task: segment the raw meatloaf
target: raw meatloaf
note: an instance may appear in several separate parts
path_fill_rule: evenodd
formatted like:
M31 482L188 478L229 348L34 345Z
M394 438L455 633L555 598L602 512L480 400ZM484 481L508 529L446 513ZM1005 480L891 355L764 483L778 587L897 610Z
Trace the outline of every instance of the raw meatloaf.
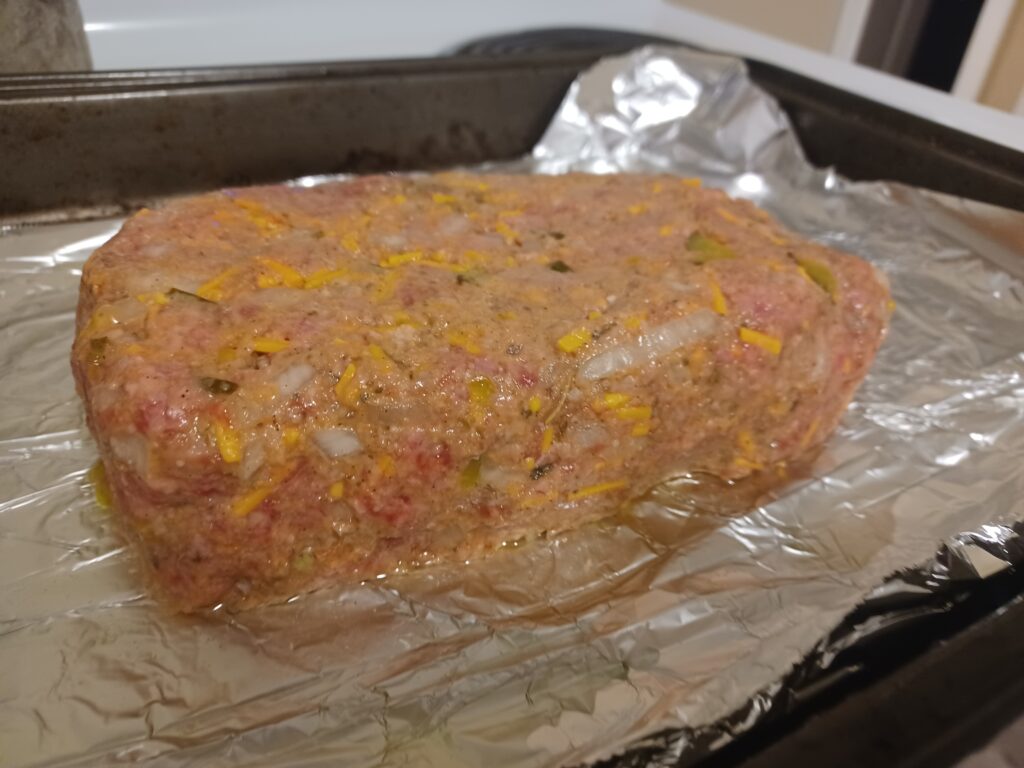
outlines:
M784 474L787 463L822 442L836 425L883 337L890 308L886 282L868 263L792 235L754 205L674 176L491 176L443 174L418 177L376 176L312 187L270 186L207 194L138 213L84 265L72 366L124 531L136 542L156 590L180 611L222 605L240 607L281 598L326 582L357 580L429 561L467 558L510 541L579 526L612 513L668 476L686 471L737 479L758 471Z

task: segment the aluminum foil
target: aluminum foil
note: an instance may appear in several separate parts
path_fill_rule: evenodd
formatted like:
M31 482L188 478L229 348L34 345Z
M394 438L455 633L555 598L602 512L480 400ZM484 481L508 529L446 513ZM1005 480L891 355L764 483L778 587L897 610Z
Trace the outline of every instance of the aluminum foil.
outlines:
M953 578L990 576L1022 555L1014 525L1024 516L1024 258L975 219L915 190L890 184L855 184L807 164L782 110L749 81L741 61L678 49L653 48L601 62L576 82L533 155L513 165L526 173L654 171L694 175L765 207L798 232L872 260L890 275L897 308L889 337L841 427L806 478L753 508L700 502L685 478L655 492L626 520L499 553L485 561L423 571L353 588L327 589L278 606L239 614L190 619L166 614L141 592L132 560L94 499L86 475L96 458L67 367L81 264L121 223L110 219L7 231L0 239L0 463L0 764L7 766L150 765L401 766L540 766L591 762L614 755L648 734L674 728L659 748L658 764L723 742L693 735L729 715L731 734L762 718L792 667L811 652L818 666L866 631L838 636L830 632L866 597L936 588ZM1022 232L1024 215L1002 212L1002 231Z

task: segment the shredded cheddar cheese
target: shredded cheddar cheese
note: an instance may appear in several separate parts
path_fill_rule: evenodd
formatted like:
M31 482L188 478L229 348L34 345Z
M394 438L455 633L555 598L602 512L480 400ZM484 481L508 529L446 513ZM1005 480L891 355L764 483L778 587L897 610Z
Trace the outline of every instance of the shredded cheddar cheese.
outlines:
M144 293L137 296L137 300L144 304L160 306L168 304L170 300L165 292L154 292L152 293Z
M232 505L232 514L237 517L245 517L253 511L269 496L273 489L273 485L267 485L255 489L236 499Z
M742 326L739 329L739 338L744 342L758 347L776 356L780 354L782 347L782 342L779 338Z
M237 433L231 426L220 420L215 420L212 425L217 448L224 462L229 463L236 463L241 460L243 451L241 441Z
M452 345L463 349L473 355L479 355L482 351L478 344L465 332L457 331L451 331L446 334L446 340Z
M710 288L712 296L712 309L718 314L723 316L727 314L728 310L728 306L725 298L717 281L712 276L710 283Z
M606 493L626 488L629 483L625 480L618 480L616 481L610 481L597 484L579 489L569 494L567 498L571 501L575 501L589 496Z
M664 225L659 228L658 232L659 236L663 237L667 237L671 236L674 232L674 227L670 225Z
M619 408L614 412L618 419L629 421L642 421L649 420L652 415L652 407L648 405L640 406L628 406Z
M302 288L305 284L305 278L297 270L290 266L281 262L267 258L258 258L257 262L268 269L280 279L280 283L292 288Z
M716 213L723 219L733 224L737 224L742 223L740 219L727 209L720 207L716 208Z
M251 342L250 347L254 352L268 354L279 352L285 349L289 346L289 342L283 339L271 337L256 337Z
M541 450L541 454L547 453L552 447L554 440L554 428L549 426L550 427L546 427L542 435Z
M356 376L356 367L353 363L349 363L341 375L335 387L335 393L338 401L350 408L355 408L358 404L360 396L360 386Z
M569 354L575 353L581 349L589 343L591 339L591 334L589 330L581 327L569 332L557 340L556 345L562 352Z
M218 302L224 298L224 285L228 283L241 272L241 267L236 266L227 269L205 283L195 290L195 294L203 299L214 302Z
M346 278L351 275L350 271L343 268L337 269L322 269L315 272L305 279L303 287L307 289L315 289Z
M623 393L613 392L609 392L604 394L600 402L604 408L613 409L620 408L627 405L631 398L629 395Z

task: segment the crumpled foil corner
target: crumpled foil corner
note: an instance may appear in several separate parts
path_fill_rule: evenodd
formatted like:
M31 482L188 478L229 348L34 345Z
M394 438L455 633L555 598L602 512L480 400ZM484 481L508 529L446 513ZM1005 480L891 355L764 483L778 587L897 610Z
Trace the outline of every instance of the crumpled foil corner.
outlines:
M4 395L0 415L0 764L14 766L74 766L134 761L159 766L260 764L275 765L539 766L588 763L621 753L651 734L669 732L658 762L713 749L766 714L791 668L810 654L826 660L830 635L848 613L869 598L937 587L954 579L989 577L1024 556L1024 261L1020 247L987 230L969 206L899 185L854 183L807 163L783 111L749 80L742 61L683 49L655 47L601 61L577 80L532 156L502 167L537 173L645 171L685 174L754 201L806 236L868 258L888 274L897 306L888 339L840 428L805 478L752 509L695 508L684 481L669 484L638 505L626 524L596 526L458 567L435 568L356 587L323 590L274 607L202 618L170 616L141 593L132 558L93 499L86 472L96 459L67 366L81 266L90 253L118 230L118 219L13 229L0 236L0 378ZM718 739L692 735L730 715L738 721ZM1024 215L1002 211L1003 230L1022 231Z

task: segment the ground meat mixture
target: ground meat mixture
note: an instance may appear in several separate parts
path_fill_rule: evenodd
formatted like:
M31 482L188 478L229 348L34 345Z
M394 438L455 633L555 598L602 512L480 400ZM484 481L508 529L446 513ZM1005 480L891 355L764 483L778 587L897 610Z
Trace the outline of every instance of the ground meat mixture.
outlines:
M891 304L884 278L867 263L789 233L760 209L682 177L633 175L496 176L454 174L370 177L312 187L267 186L202 195L138 213L84 267L72 365L123 530L136 542L157 593L178 610L259 604L330 582L354 581L431 561L469 558L509 541L572 528L609 515L668 476L687 470L735 480L756 472L785 474L786 466L821 443L834 428L883 339Z

